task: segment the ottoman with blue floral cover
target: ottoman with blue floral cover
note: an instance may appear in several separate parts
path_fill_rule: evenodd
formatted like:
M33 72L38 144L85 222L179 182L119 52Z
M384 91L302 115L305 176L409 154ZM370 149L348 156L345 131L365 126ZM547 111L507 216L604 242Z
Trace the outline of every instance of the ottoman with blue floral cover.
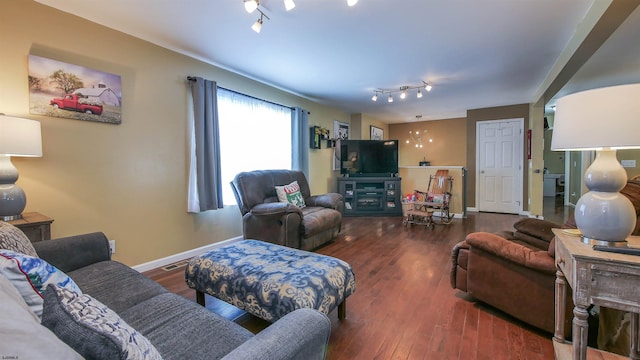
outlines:
M196 290L198 304L204 305L204 293L208 294L235 306L247 312L270 322L274 322L288 313L300 308L312 308L328 314L338 306L338 318L343 320L346 314L345 299L355 291L355 277L351 265L337 258L282 246L257 240L242 240L202 254L191 259L185 270L186 285Z

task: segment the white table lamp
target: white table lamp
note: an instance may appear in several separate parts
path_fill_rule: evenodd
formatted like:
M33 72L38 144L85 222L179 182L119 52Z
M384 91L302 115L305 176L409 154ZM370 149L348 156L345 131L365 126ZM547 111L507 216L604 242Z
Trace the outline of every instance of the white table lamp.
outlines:
M590 190L577 201L574 215L576 223L586 243L611 246L626 246L626 239L636 226L636 212L628 198L619 192L627 183L627 173L616 158L616 149L627 149L640 148L640 137L636 129L640 123L640 84L631 84L595 89L572 94L559 99L556 104L556 111L551 144L551 149L563 151L588 150L596 150L596 158L585 173L585 185Z
M21 218L21 214L25 207L26 203L26 197L24 192L19 186L15 184L19 176L16 168L11 161L11 156L36 157L42 157L41 127L38 121L6 116L0 114L0 220L13 220Z

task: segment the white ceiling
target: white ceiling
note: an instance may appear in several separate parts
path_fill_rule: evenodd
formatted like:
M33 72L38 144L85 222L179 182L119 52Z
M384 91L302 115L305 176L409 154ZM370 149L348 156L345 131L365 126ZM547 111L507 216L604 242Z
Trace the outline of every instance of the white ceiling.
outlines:
M58 0L36 0L42 3L304 97L352 113L364 113L388 123L415 121L418 114L425 120L465 117L468 109L535 102L541 93L543 84L564 49L595 0L360 0L356 6L348 7L345 0L296 0L297 7L289 12L285 12L282 0L261 0L261 8L270 19L265 21L260 35L249 29L259 15L245 12L242 0L91 0L78 1ZM567 93L600 86L640 81L640 43L636 39L640 31L640 11L636 10L560 93ZM391 89L419 85L423 81L431 83L434 89L421 99L415 99L415 91L402 101L397 97L392 105L382 98L375 102L370 101L375 89Z

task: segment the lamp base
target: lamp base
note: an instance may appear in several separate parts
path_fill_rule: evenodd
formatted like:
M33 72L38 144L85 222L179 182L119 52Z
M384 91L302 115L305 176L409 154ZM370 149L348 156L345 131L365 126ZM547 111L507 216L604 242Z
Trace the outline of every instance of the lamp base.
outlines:
M590 238L583 236L582 235L581 240L582 242L589 245L596 245L610 247L627 247L628 245L627 241L626 240L616 241L606 241L595 239Z
M637 218L634 206L628 198L619 192L627 184L627 175L625 170L618 161L616 155L616 150L610 149L602 149L597 151L596 159L589 167L585 174L585 185L590 191L582 195L576 204L574 215L577 226L584 238L583 242L595 245L601 245L615 247L626 246L626 240L635 228Z
M3 216L0 219L1 220L6 221L10 221L22 219L23 217L20 213L19 215Z

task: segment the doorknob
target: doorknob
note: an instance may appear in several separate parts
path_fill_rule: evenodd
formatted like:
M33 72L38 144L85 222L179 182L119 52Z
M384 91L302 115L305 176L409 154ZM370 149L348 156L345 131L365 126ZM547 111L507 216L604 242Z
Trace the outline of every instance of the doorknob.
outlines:
M481 170L480 173L483 174L486 172L483 170Z

